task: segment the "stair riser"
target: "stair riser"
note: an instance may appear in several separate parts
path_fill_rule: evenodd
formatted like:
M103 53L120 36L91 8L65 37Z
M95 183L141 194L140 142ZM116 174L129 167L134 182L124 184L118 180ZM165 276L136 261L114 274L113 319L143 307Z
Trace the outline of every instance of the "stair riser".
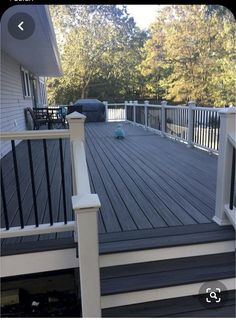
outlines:
M135 251L131 252L117 253L100 255L100 267L105 267L121 265L127 265L129 264L146 262L163 260L188 257L207 255L224 253L231 252L235 251L235 241L234 240L230 241L226 241L203 244L191 245L173 247L165 248L151 249Z
M126 265L130 264L178 258L216 254L231 252L235 251L235 241L225 241L221 242L195 245L189 245L176 247L156 249L138 251L123 253L117 253L100 255L100 267L106 267L120 265ZM0 261L2 266L1 269L0 277L6 277L52 271L79 267L79 260L76 256L76 251L75 247L70 249L56 250L23 254L4 256L0 257Z

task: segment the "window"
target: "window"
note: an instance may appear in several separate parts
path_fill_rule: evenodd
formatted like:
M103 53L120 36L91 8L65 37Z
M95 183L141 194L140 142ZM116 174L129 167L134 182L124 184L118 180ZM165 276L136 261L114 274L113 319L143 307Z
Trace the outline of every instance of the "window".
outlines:
M21 68L22 85L23 91L23 95L25 98L30 97L31 97L30 81L29 76L29 72L23 68Z

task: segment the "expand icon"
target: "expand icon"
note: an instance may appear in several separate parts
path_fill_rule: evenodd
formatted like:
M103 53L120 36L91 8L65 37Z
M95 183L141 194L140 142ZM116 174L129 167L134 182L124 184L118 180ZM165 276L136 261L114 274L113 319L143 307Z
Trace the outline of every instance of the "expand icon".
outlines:
M221 289L219 288L215 288L215 290L212 290L212 288L207 288L206 291L207 294L208 292L209 296L210 297L206 297L206 302L208 303L212 303L212 301L217 302L215 303L220 303L221 301L221 297L219 297L217 296L217 292L220 293L221 293Z
M212 281L204 283L203 283L201 287L200 288L198 298L200 302L206 309L219 308L223 307L227 301L228 299L228 290L224 284L220 281Z

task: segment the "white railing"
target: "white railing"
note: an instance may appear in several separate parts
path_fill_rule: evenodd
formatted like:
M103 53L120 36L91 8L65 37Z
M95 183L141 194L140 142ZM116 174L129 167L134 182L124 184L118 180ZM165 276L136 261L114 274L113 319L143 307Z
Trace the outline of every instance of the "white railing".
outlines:
M161 105L151 104L147 101L140 103L137 101L126 101L123 103L119 103L109 104L108 102L104 102L106 109L107 122L126 121L136 124L160 134L186 143L190 149L190 147L197 146L207 150L210 152L218 153L220 119L219 112L222 108L200 107L196 107L194 102L189 102L188 106L181 105L177 106L172 105L168 105L166 101L162 101Z
M37 224L29 225L25 225L21 220L21 226L11 227L7 218L7 213L5 213L5 228L0 228L0 238L2 239L6 238L19 237L29 236L43 234L59 232L65 232L74 230L75 226L75 222L65 222ZM2 132L0 135L0 141L9 141L24 140L61 139L69 139L70 135L69 130L36 130L32 131L12 132ZM18 194L18 203L19 207L21 206L20 191ZM15 190L20 190L16 173L15 174L15 179L18 189ZM14 161L14 166L17 172L17 163L18 162ZM35 182L32 178L30 182ZM2 191L4 191L3 184L2 185ZM53 216L50 216L52 220L53 220ZM20 207L19 210L23 210ZM15 153L13 151L13 156ZM33 166L30 167L33 168Z
M72 171L73 188L72 205L75 215L75 221L53 222L53 216L51 216L52 222L48 224L26 225L22 224L18 227L12 227L9 225L1 229L0 234L0 238L20 237L70 231L74 231L75 237L75 241L78 242L80 279L83 317L101 317L100 294L99 255L98 250L98 237L97 212L100 206L99 197L95 194L91 194L84 145L84 126L85 116L76 112L67 116L69 126L69 130L51 130L16 132L5 132L1 134L1 141L24 140L47 139L67 138L70 139L71 149Z
M125 116L126 110L125 103L122 103L108 104L108 102L104 101L106 116L106 122L116 122L125 121L126 119L126 114Z
M101 317L101 309L100 300L101 296L100 289L99 256L98 241L98 235L97 212L100 206L100 202L97 194L91 194L84 145L84 126L85 116L76 112L74 112L67 117L69 123L70 137L71 140L73 187L74 196L72 198L72 203L76 218L76 239L78 240L78 244L80 271L80 282L82 302L82 309L83 317Z
M231 223L236 230L236 209L234 200L235 198L235 161L236 139L236 108L228 108L228 109L220 111L221 125L220 129L219 152L217 174L217 182L216 201L215 214L214 221L220 225L226 225Z

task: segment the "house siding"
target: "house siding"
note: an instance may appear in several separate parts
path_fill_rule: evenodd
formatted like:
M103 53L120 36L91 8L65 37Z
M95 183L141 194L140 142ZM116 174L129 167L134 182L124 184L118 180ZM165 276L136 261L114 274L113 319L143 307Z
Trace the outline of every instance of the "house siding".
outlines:
M23 93L22 87L21 72L21 65L7 54L1 50L1 91L0 110L1 132L22 131L26 129L24 112L24 108L28 107L32 107L32 98L24 98ZM11 146L9 141L1 141L0 154L2 158L5 155L11 150Z

